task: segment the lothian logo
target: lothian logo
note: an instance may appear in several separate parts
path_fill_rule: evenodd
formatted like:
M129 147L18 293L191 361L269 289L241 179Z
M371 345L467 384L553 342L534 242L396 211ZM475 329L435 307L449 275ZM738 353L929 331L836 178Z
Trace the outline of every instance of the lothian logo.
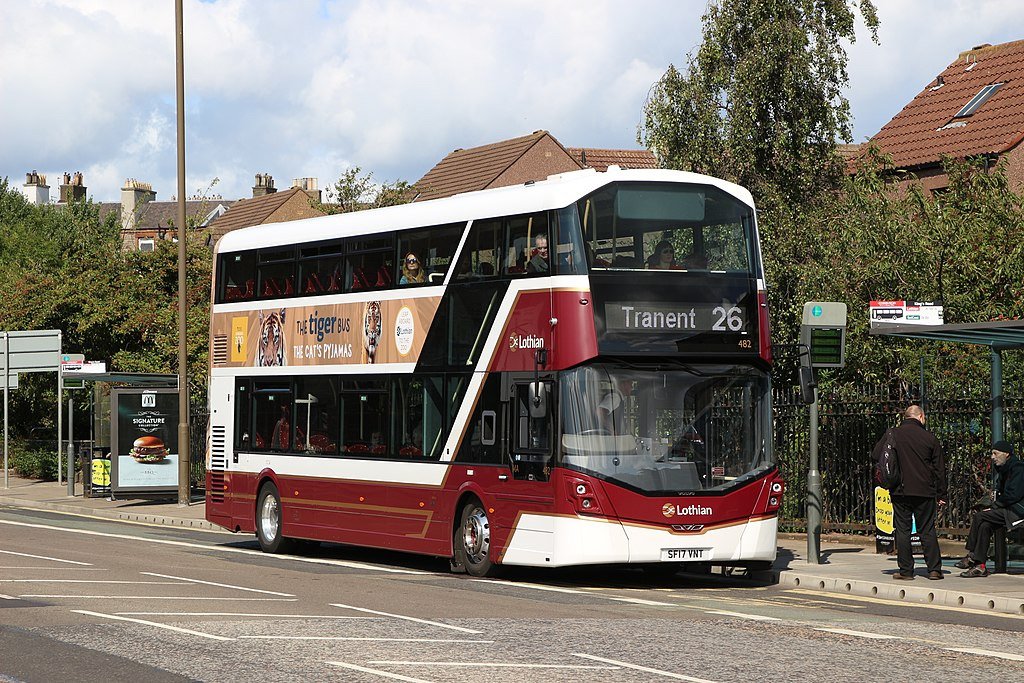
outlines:
M713 509L705 506L694 504L684 507L670 503L666 503L662 508L662 512L665 517L670 518L676 516L699 515L713 515Z
M533 335L521 336L523 335L512 334L509 339L509 346L510 350L514 351L522 349L540 349L544 348L544 339Z

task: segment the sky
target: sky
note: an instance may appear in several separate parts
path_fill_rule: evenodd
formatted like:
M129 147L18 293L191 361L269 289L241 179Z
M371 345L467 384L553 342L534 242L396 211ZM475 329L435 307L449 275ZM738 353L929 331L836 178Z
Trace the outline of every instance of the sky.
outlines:
M699 45L706 0L491 0L184 0L186 195L249 198L256 173L270 173L281 191L299 177L316 177L322 190L353 166L372 173L376 181L416 180L450 152L548 129L565 147L638 148L637 127L650 88L672 63L681 68ZM177 186L174 0L5 0L0 5L0 174L20 189L29 170L47 174L53 200L63 173L81 171L90 196L97 201L117 201L126 178L151 183L159 201L173 199ZM1024 3L1019 0L875 0L881 23L878 46L860 25L857 42L849 46L849 90L855 143L871 137L964 50L983 43L997 44L1024 38Z

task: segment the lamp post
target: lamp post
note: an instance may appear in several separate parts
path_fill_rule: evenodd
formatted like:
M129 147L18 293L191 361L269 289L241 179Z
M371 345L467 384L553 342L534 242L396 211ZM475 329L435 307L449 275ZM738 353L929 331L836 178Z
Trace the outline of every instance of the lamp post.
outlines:
M190 501L190 457L187 360L186 316L187 312L186 269L186 249L187 233L185 205L185 160L184 115L183 14L182 0L175 0L176 58L177 159L177 217L178 249L178 384L179 406L178 438L179 454L178 479L178 504L186 507Z

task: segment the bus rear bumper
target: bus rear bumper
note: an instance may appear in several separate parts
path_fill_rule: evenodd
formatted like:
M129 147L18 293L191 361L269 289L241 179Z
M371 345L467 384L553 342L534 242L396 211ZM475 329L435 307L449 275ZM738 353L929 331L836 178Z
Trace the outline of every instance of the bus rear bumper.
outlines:
M750 520L706 530L700 533L676 533L650 526L629 524L597 518L523 514L519 519L502 555L500 563L510 565L559 567L564 566L598 564L648 563L664 561L682 561L691 556L700 561L725 564L752 561L772 561L776 558L777 517ZM686 552L665 553L670 550Z

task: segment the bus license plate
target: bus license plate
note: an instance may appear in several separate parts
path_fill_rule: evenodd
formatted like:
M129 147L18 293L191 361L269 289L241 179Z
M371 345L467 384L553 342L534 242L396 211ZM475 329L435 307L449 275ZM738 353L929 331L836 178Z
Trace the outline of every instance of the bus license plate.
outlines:
M661 561L708 561L712 559L712 548L663 548L661 551Z

